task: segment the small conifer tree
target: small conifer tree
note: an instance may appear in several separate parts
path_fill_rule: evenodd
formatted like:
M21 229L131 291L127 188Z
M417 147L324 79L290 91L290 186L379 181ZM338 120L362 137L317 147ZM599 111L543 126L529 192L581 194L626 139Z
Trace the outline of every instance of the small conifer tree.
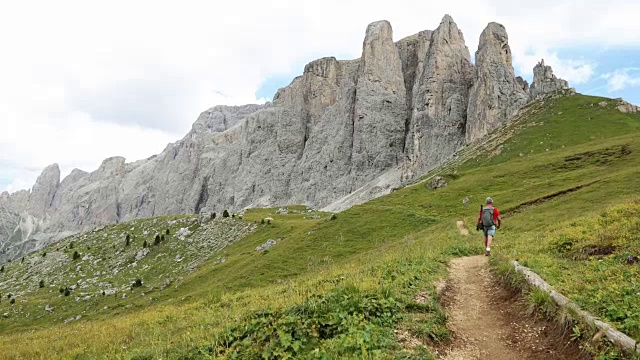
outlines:
M10 304L13 304L11 305L15 304L15 298L13 298L10 300Z
M42 257L46 257L47 253L45 252L43 252L42 255Z
M76 260L80 259L80 254L76 251L78 250L74 251L72 259L75 261Z
M165 235L164 234L160 237L161 241L165 241Z
M265 224L265 220L263 218L260 223L263 225Z
M166 235L170 235L170 229L167 228L166 231Z
M147 248L148 246L148 244L146 240L144 240L143 244L143 248Z
M223 215L224 218L228 218L229 216L229 214L227 210L224 210Z
M159 245L160 243L160 236L158 235L157 234L154 240L154 246Z
M130 238L130 237L131 236L127 235L126 242L125 241L125 246L130 246L130 241L131 243Z
M45 283L44 280L40 280L39 284L39 288L43 288L45 287Z
M216 218L217 215L214 211L211 216L211 218L212 220Z
M69 296L71 292L69 288L65 288L64 292L64 296Z
M5 268L3 264L0 268L0 272L4 272Z

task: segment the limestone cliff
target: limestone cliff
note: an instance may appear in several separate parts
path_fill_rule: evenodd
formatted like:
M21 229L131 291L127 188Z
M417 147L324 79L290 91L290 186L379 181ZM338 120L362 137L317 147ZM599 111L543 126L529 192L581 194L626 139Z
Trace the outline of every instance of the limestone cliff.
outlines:
M0 194L0 263L41 247L71 233L101 225L157 215L235 210L251 207L301 204L338 210L386 193L445 161L467 143L476 140L504 123L528 101L569 86L553 76L550 68L542 63L537 66L530 90L524 79L515 77L506 31L502 25L491 23L482 33L474 67L462 33L448 14L434 31L427 30L394 43L392 27L386 20L372 23L366 30L360 59L342 61L329 56L312 62L289 85L278 90L272 102L264 105L216 106L202 113L184 138L167 146L160 154L129 164L121 157L106 158L97 170L89 173L76 169L61 181L58 165L47 166L31 190Z
M473 86L470 93L468 108L468 118L466 124L466 141L472 143L499 126L504 124L521 108L528 102L527 86L522 77L518 80L515 76L512 64L512 57L505 28L501 25L496 23L490 23L484 30L480 36L479 47L476 53L476 66Z

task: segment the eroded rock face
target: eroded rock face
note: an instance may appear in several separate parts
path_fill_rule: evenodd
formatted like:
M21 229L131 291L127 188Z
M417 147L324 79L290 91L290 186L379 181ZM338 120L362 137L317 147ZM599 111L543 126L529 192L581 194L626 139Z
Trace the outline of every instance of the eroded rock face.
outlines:
M528 84L514 75L506 32L501 25L492 23L482 34L475 69L461 31L448 14L434 31L423 31L394 43L391 25L386 21L374 22L366 30L360 59L344 61L329 56L309 63L302 74L275 94L273 102L264 105L216 106L202 113L184 138L167 146L160 154L129 164L121 157L107 158L97 170L89 173L76 169L61 182L57 164L45 169L32 190L0 195L0 263L36 249L72 233L112 223L167 214L235 212L244 208L301 204L338 211L387 193L445 161L464 145L505 122L526 102ZM536 66L536 76L530 90L534 97L566 86L566 82L554 77L550 68L543 65Z
M192 126L192 132L201 133L206 131L218 133L223 132L235 126L248 115L263 108L267 107L271 104L268 103L264 105L252 104L240 106L227 106L221 105L213 107L201 113Z
M401 61L398 50L393 42L391 25L386 21L379 21L368 26L359 66L355 97L353 127L352 171L357 184L362 179L371 180L372 176L379 174L381 170L397 165L400 161L399 154L403 152L406 109L406 92Z
M533 81L530 87L530 100L536 100L541 99L550 94L552 94L560 90L569 90L569 85L567 81L556 77L553 73L551 66L546 66L543 59L533 69L534 74Z
M519 81L515 76L512 64L512 56L508 41L508 35L503 25L496 23L490 23L480 35L479 48L476 54L475 80L471 90L468 111L468 117L466 125L466 142L472 142L478 140L496 128L506 123L521 108L528 102L527 85L520 77Z
M29 198L29 204L27 208L27 212L38 217L44 217L46 211L51 205L59 184L60 182L60 170L58 164L54 164L45 168L41 174L37 179L35 184L32 189Z
M408 131L411 135L407 138L406 153L408 158L403 175L407 179L412 178L437 165L450 156L464 144L464 137L470 88L473 82L473 66L470 61L470 53L465 44L463 35L451 17L446 14L438 27L431 35L422 73L414 86L414 96L412 114Z

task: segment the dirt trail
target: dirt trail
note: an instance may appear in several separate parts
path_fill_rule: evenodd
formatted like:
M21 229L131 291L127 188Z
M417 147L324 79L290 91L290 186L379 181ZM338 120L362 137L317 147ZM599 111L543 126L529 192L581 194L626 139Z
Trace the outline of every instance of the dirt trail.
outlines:
M574 343L568 343L567 335L554 324L526 315L526 306L518 300L518 296L508 292L502 288L489 270L486 256L473 256L453 260L450 265L450 278L448 287L443 296L449 319L449 327L454 333L454 340L445 347L437 350L441 359L450 360L484 359L501 360L524 359L589 359Z

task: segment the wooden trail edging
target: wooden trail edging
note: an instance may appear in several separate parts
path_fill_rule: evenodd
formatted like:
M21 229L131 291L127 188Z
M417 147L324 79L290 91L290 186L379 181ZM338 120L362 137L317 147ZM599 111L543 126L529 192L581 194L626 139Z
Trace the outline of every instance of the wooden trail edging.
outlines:
M528 268L519 264L516 260L512 261L516 272L524 274L526 280L529 284L547 292L559 307L573 311L582 321L591 326L595 326L599 331L599 333L606 335L612 343L625 352L640 354L640 345L637 341L625 334L617 330L609 324L599 320L594 316L586 311L582 310L580 307L565 296L556 291L537 274Z

